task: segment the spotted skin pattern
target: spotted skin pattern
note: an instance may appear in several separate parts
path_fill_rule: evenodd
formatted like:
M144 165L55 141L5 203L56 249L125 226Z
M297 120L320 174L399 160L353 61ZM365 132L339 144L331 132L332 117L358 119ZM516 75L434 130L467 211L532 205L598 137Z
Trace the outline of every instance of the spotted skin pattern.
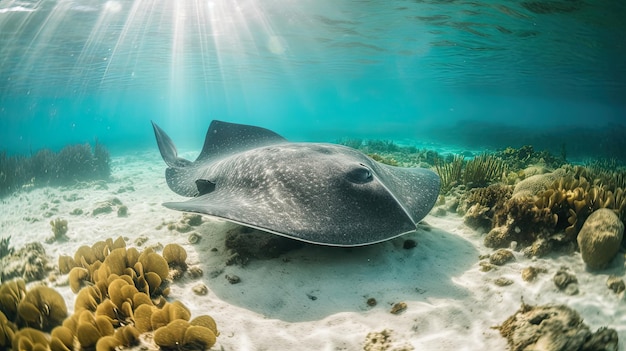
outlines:
M415 230L418 222L423 219L433 206L439 193L440 179L435 173L427 169L394 167L378 163L357 150L336 144L316 143L291 143L275 133L263 128L217 121L213 121L210 125L202 152L194 162L179 158L173 142L157 125L153 124L160 151L167 164L166 179L170 188L178 194L193 198L184 202L165 202L164 206L176 210L202 213L254 228L311 243L334 246L360 246L384 241Z

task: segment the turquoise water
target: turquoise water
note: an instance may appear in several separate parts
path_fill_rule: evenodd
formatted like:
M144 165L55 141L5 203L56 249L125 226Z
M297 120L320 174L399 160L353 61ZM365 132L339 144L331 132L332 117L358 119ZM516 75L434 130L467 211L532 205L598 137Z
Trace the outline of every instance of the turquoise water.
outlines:
M476 147L502 148L533 143L538 148L558 150L566 143L571 154L624 158L623 123L626 113L626 3L619 1L554 0L548 1L468 1L456 0L380 1L279 0L179 1L134 0L86 1L59 0L23 1L0 0L0 150L23 155L44 147L57 150L67 144L100 141L114 153L155 146L150 120L158 122L181 147L199 149L211 119L265 126L293 140L330 141L345 137L380 138Z

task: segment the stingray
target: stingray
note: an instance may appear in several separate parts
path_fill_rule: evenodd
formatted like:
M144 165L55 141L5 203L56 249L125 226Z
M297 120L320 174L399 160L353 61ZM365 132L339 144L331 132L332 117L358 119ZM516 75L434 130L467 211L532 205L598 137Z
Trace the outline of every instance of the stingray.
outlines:
M206 214L245 226L306 242L332 246L360 246L384 241L416 230L416 226L432 208L439 194L440 180L437 174L428 169L394 167L380 163L357 150L338 144L290 142L274 132L260 127L230 123L214 120L210 124L201 153L194 162L179 157L172 139L152 121L160 153L168 167L165 173L167 184L177 194L192 198L183 202L165 202L163 206L176 210Z

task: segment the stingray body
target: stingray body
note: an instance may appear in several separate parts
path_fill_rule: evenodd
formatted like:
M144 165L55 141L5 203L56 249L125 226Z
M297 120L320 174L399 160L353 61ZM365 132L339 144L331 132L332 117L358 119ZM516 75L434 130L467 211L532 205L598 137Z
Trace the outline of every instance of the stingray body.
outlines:
M166 202L163 206L177 210L201 213L221 218L235 223L307 242L333 246L360 246L384 241L415 230L418 222L430 211L439 193L440 179L435 173L427 169L394 167L378 163L357 150L340 145L321 143L292 143L272 131L258 127L217 121L213 121L208 130L203 149L194 162L178 157L174 142L153 122L153 127L161 154L167 165L166 179L169 186L176 194L193 198L183 202Z

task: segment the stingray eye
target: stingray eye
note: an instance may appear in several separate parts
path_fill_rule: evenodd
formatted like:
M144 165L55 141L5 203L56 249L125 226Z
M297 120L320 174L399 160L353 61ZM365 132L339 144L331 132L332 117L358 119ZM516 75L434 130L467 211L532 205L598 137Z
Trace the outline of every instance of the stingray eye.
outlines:
M348 172L347 176L348 180L354 183L365 183L373 180L373 175L370 169L361 163L359 166L354 168Z

